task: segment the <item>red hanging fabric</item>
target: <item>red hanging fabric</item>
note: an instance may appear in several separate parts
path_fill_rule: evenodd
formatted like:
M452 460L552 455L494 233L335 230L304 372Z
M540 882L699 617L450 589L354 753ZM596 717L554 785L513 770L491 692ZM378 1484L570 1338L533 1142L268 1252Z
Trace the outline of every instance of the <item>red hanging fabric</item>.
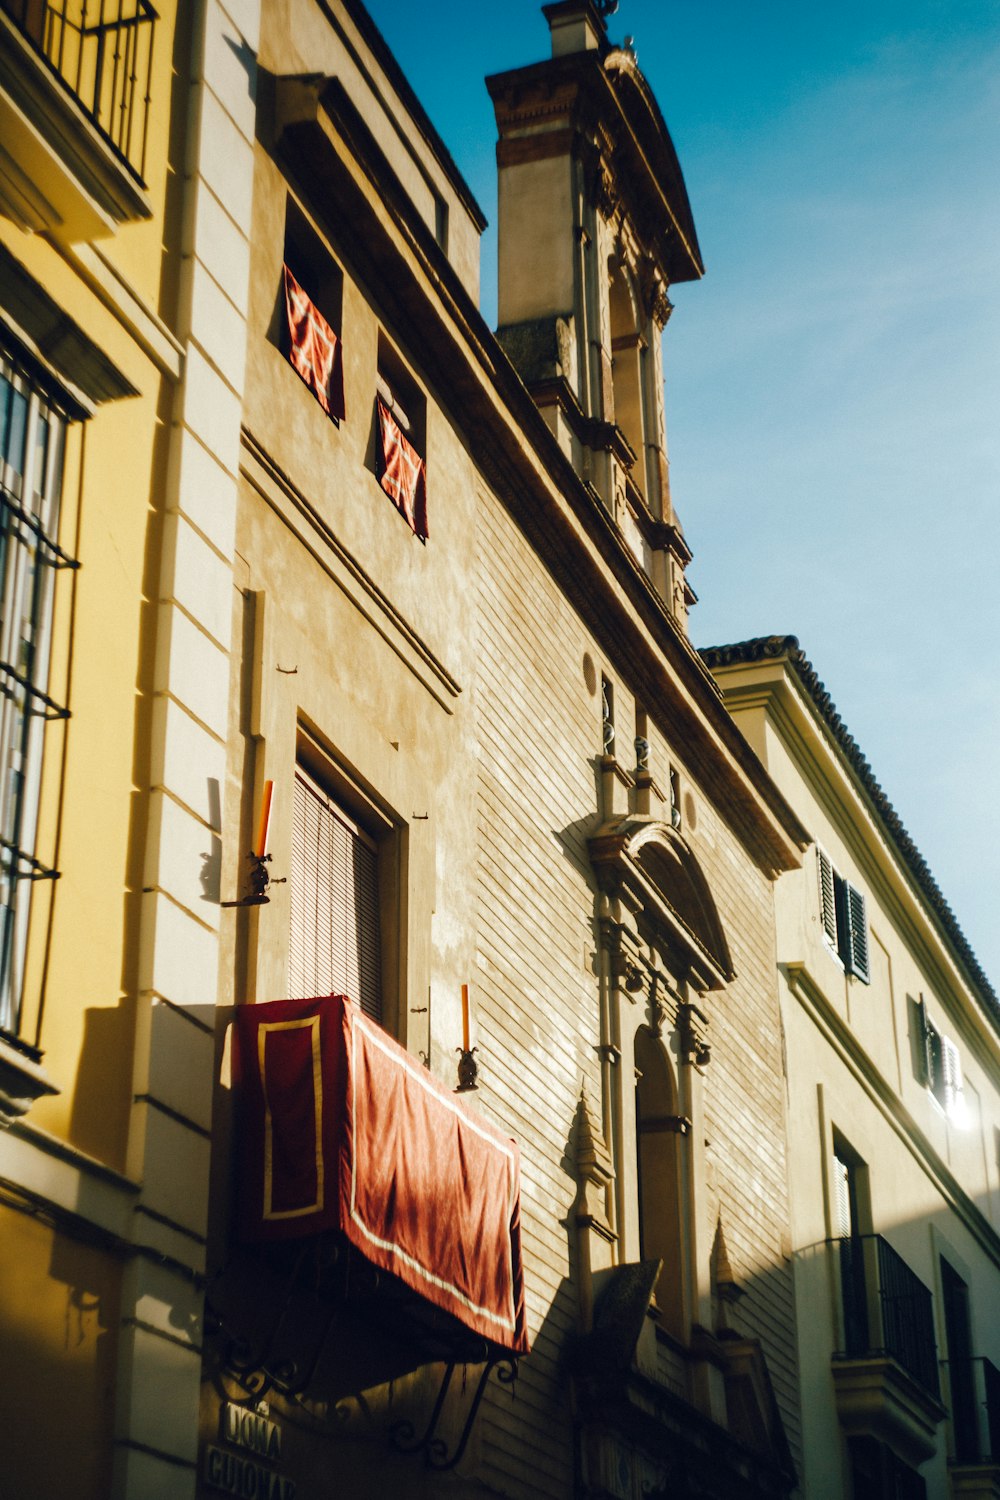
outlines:
M345 417L342 348L341 341L297 281L286 264L284 268L285 302L290 343L289 361L304 381L314 392L320 404L329 415L339 420Z
M428 538L426 479L425 463L409 441L381 398L377 398L379 426L378 475L383 490L394 502L416 535L423 541Z
M240 1107L241 1226L244 1239L259 1240L300 1236L336 1227L369 1260L494 1344L518 1353L527 1352L520 1232L519 1152L516 1143L468 1108L345 996L239 1006L235 1025L234 1072Z

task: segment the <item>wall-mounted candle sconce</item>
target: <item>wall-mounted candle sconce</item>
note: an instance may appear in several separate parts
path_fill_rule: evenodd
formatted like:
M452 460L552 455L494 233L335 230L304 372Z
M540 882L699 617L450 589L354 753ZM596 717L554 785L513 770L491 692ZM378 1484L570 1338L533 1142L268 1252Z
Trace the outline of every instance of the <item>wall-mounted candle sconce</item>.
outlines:
M458 1083L455 1092L465 1092L477 1090L478 1065L473 1054L479 1049L470 1047L469 985L462 984L462 1015L463 1037L462 1046L456 1049L459 1054L457 1069Z
M249 877L251 893L240 900L221 902L220 906L229 908L269 904L268 885L286 883L286 877L272 878L266 866L271 862L271 856L267 851L274 782L268 779L264 784L256 836L253 848L247 857L252 862Z

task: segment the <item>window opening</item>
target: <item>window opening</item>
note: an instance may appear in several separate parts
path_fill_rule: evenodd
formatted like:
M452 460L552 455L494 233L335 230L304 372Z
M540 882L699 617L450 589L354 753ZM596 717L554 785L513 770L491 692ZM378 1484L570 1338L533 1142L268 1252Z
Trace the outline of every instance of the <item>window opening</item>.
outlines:
M337 423L345 417L341 324L343 277L321 240L297 206L289 199L286 209L283 279L284 318L282 324L281 347L290 363L330 417Z
M677 1088L671 1065L661 1042L644 1028L640 1028L635 1037L637 1188L641 1259L663 1259L663 1268L656 1289L657 1305L665 1325L679 1338L685 1337L685 1306L688 1270L684 1233L681 1151L682 1134L688 1123L679 1118Z
M963 1125L966 1119L961 1058L957 1045L937 1029L929 1019L925 1002L922 995L917 1003L918 1026L922 1036L923 1082L954 1125Z
M979 1457L978 1429L968 1287L963 1279L945 1257L940 1256L940 1269L947 1355L953 1443L957 1462L976 1462Z
M820 908L824 936L828 944L838 955L847 973L856 977L866 984L870 983L870 969L868 928L865 896L839 874L824 851L817 848Z
M57 544L67 419L55 402L16 361L0 348L0 717L0 1028L16 1036L20 1030L25 962L33 882L57 876L37 858L36 839L45 723L69 715L47 694L55 575L60 568L77 566Z
M321 785L297 766L294 785L290 907L289 986L293 998L342 993L361 1005L364 1012L380 1023L383 1019L378 844Z
M865 1272L864 1217L865 1167L843 1142L835 1143L833 1159L834 1199L832 1207L833 1229L839 1243L845 1350L849 1355L867 1352L869 1345L869 1333L866 1278Z
M650 747L649 740L648 716L645 710L637 705L636 710L636 729L634 746L635 750L637 772L649 772Z
M672 828L679 829L682 821L681 810L680 777L676 769L671 767L669 773L670 819Z
M606 676L602 676L601 704L602 708L602 738L603 754L608 755L615 755L615 728L614 689L612 684Z
M379 335L376 383L377 436L376 441L376 472L380 485L420 540L425 542L428 536L426 454L426 400L395 350Z

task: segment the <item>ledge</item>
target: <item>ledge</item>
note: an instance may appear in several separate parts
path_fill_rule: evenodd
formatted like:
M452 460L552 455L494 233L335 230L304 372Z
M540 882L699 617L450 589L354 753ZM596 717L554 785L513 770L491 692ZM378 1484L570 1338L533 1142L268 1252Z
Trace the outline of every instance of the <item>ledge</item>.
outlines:
M891 1357L875 1354L859 1358L834 1358L832 1365L837 1411L842 1428L847 1435L871 1435L888 1444L905 1462L917 1467L934 1454L937 1448L936 1429L945 1416L945 1409L937 1399L924 1390Z
M0 1128L6 1128L24 1115L38 1098L60 1092L42 1068L37 1052L0 1035Z
M950 1493L954 1500L996 1500L1000 1500L1000 1464L955 1464L950 1466Z

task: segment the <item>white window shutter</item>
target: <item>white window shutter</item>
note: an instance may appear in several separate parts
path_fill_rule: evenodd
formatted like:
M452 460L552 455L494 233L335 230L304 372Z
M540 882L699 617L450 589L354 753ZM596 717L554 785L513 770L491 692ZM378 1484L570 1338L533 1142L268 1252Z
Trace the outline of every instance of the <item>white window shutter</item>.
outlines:
M834 1232L839 1238L849 1238L855 1228L852 1222L850 1195L850 1167L839 1156L835 1155L833 1164L834 1168L834 1202L833 1206Z
M961 1060L958 1048L949 1038L941 1037L942 1057L943 1091L943 1105L946 1112L953 1121L957 1122L964 1116L964 1103Z
M821 849L817 848L820 907L821 918L825 937L835 951L838 947L837 932L837 918L833 867L829 858Z

